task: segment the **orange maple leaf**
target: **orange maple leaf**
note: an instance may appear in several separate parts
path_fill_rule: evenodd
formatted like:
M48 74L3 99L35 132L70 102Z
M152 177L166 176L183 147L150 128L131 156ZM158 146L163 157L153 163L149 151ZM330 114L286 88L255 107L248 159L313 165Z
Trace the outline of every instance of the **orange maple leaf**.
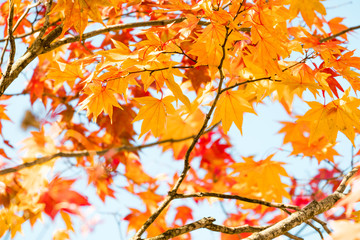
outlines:
M300 11L303 18L307 25L311 27L314 22L315 16L315 11L319 12L321 14L326 15L326 10L322 3L320 2L323 0L291 0L290 6L290 10L296 17Z
M193 220L192 209L187 206L180 206L176 208L176 210L177 212L175 216L174 221L179 220L180 220L183 225L189 220Z
M75 29L81 36L85 29L88 23L88 18L90 18L96 22L102 23L104 26L101 16L101 11L98 10L102 6L109 6L113 5L116 7L114 2L110 1L83 0L59 0L54 8L50 13L51 14L60 12L64 17L64 22L63 33L65 33L69 28L74 27Z
M82 64L77 64L71 63L73 64L68 64L60 62L56 62L58 63L58 68L54 68L50 69L47 75L48 78L56 80L55 81L54 86L56 91L61 87L63 86L64 82L67 82L70 87L73 88L76 79L79 78L83 78L83 74L82 71L83 67Z
M48 214L53 220L60 210L62 210L71 213L75 214L79 213L77 207L90 205L87 198L76 192L70 189L75 180L66 180L61 178L57 176L49 184L47 189L48 190L41 194L38 202L45 204L44 210L46 214Z
M173 113L175 110L171 103L175 100L173 96L168 96L160 100L149 96L150 97L135 98L134 100L145 106L143 106L140 110L138 114L133 121L134 122L144 119L141 126L141 132L139 138L145 133L151 130L154 137L158 137L162 132L165 126L166 120L168 113Z
M80 111L86 108L87 110L87 116L93 113L93 120L96 121L97 117L103 111L109 115L110 119L112 119L113 110L113 106L117 107L122 109L114 95L114 91L107 86L102 86L100 82L89 83L85 91L89 96L85 100L80 103L81 106L79 110Z
M300 121L310 122L310 135L309 144L324 136L329 139L330 143L335 143L338 131L343 132L354 145L355 129L360 129L360 111L358 108L360 105L360 100L354 97L349 96L350 89L345 91L345 92L342 98L333 101L325 105L317 102L307 102L311 109L307 112L303 116L299 118L299 122Z
M243 116L244 112L248 112L256 114L252 106L246 99L242 97L245 91L241 90L238 90L236 91L227 91L223 93L220 97L215 111L213 120L211 124L215 124L222 120L222 124L225 134L228 132L233 122L234 122L242 134L242 128Z
M240 192L243 194L248 193L254 197L258 198L260 197L269 201L275 200L280 202L283 197L290 198L289 193L285 190L289 186L281 182L281 176L289 177L282 165L285 163L274 161L271 159L274 155L269 155L266 159L260 161L256 161L251 157L242 157L245 162L235 163L230 166L234 170L231 174L237 182L232 188L233 191Z

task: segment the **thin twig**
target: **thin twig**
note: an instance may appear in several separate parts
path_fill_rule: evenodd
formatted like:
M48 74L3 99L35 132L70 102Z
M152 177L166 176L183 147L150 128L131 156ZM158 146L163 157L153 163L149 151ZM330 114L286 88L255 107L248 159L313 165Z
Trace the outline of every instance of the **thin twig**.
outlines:
M3 61L6 50L9 42L9 41L8 37L5 41L5 43L1 53L0 60L0 67L3 63Z
M317 232L319 233L321 239L324 239L323 235L320 229L312 224L309 220L305 222L305 223L311 227Z
M249 198L236 195L219 193L209 192L196 192L198 193L186 194L175 194L174 197L175 199L190 198L208 197L212 197L226 199L232 199L250 203L258 204L263 205L268 207L272 207L282 209L290 209L298 211L300 208L296 206L282 203L278 203L270 202L262 200Z
M273 81L277 82L281 82L281 80L274 80L270 78L272 77L265 77L256 79L250 80L248 80L243 82L237 83L231 86L225 88L221 90L221 95L224 92L239 86L246 84L255 82L265 80Z
M284 235L291 239L298 240L305 240L303 238L295 236L295 235L288 233L290 232L285 232L287 233L284 233Z
M347 32L355 30L360 28L360 25L352 27L351 27L344 30L340 32L323 39L319 40L320 43L323 43L330 40L342 35L343 34L347 33Z
M35 42L40 40L44 36L46 31L50 25L49 18L49 14L51 9L52 1L53 0L50 0L46 1L45 5L46 9L45 14L45 21L43 27L41 29L39 34L35 40Z
M8 65L7 65L4 77L8 77L10 74L12 66L14 63L14 61L16 50L15 40L13 34L13 26L14 8L14 3L10 0L9 0L10 10L9 8L8 25L8 33L10 45L10 51Z
M195 135L190 136L179 139L168 139L155 142L147 144L135 146L121 146L121 147L105 149L96 151L97 150L85 150L69 152L59 152L55 154L43 157L38 158L33 161L24 163L13 167L0 170L0 176L14 172L37 165L43 164L52 160L59 157L69 158L74 157L90 156L97 155L103 155L110 151L118 152L123 151L135 151L154 146L159 145L166 143L172 143L181 142L195 137ZM217 125L214 125L202 134L205 134L213 130Z
M320 201L313 201L301 210L294 213L270 227L260 232L254 234L245 239L249 240L272 239L281 235L299 225L314 217L319 214L323 213L333 207L336 202L341 199L345 195L343 193L346 188L348 180L359 170L356 166L345 176L335 192L331 194L324 199Z
M220 61L218 68L220 72L220 79L218 91L208 113L206 115L205 119L201 128L197 135L193 139L192 143L185 154L184 161L184 165L183 170L173 187L165 199L150 217L146 221L136 233L132 239L137 239L135 240L141 239L141 236L146 230L155 220L174 198L175 195L181 184L185 180L186 175L190 168L189 162L190 158L190 154L201 136L205 132L208 123L214 110L221 93L221 87L225 77L224 73L222 68L226 53L225 45L226 45L229 35L229 31L227 26L226 31L224 42L221 47L223 52Z
M236 227L229 227L221 225L213 224L215 220L215 218L211 217L206 217L202 219L192 223L179 227L167 230L167 231L155 237L147 238L143 240L165 240L170 239L183 234L188 233L201 228L205 228L210 230L212 231L221 232L227 234L231 234L250 233L259 232L271 226L251 226L247 225Z
M21 22L26 16L30 10L31 9L38 6L41 2L42 1L39 1L35 3L28 6L24 12L20 17L15 25L13 29L13 31L14 33L16 29L17 29Z
M31 31L30 32L17 35L14 36L14 39L20 39L31 35L40 31L41 31L42 27L41 28L35 29L34 29ZM57 21L52 23L51 22L50 26L54 26L58 25L58 24L60 20ZM0 39L0 42L4 42L8 40L8 36L4 37L6 38Z
M215 218L210 217L206 217L199 220L185 225L177 228L171 229L170 229L159 235L155 237L147 238L145 239L148 240L165 240L170 239L183 234L193 231L200 228L206 228L206 226L212 224L215 220Z
M328 234L331 234L331 230L327 227L327 224L323 221L316 217L313 217L312 219L320 224L323 228Z

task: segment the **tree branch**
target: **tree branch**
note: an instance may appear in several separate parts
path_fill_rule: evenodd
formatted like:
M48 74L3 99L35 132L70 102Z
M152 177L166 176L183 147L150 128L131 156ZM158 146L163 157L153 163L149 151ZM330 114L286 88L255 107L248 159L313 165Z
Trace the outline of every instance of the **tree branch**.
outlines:
M322 234L319 229L307 221L312 218L317 218L314 216L320 214L329 209L341 198L344 196L343 191L345 190L347 181L359 170L356 167L345 176L335 192L319 202L315 201L312 202L303 209L294 213L287 218L271 226L255 227L246 225L238 227L229 227L213 224L215 219L211 217L204 218L198 221L185 225L181 227L168 230L162 234L152 238L148 238L145 240L165 240L190 232L200 228L206 228L210 230L230 234L237 234L247 232L256 233L245 239L249 240L261 239L272 239L281 235L285 235L292 239L299 240L303 239L287 232L302 223L306 223L310 225L319 232L320 236L323 238ZM187 194L172 194L173 199L179 198L196 197L214 197L234 199L243 201L244 198L231 195L203 192L205 193ZM287 208L296 210L299 208L295 206L281 204L264 202L264 205L272 207ZM263 204L259 202L254 202L250 199L253 203ZM248 200L246 197L244 201Z
M171 190L168 194L165 199L150 217L146 221L136 233L132 239L136 240L141 239L141 236L173 199L177 192L177 191L184 180L187 174L190 169L189 158L190 160L190 155L195 146L199 140L201 136L205 131L208 125L210 119L220 96L221 95L222 85L224 81L225 77L223 70L223 66L227 50L225 46L231 33L228 26L225 26L225 37L222 45L221 46L222 52L222 56L219 63L218 68L220 75L220 79L217 93L208 113L206 115L205 119L201 128L197 135L194 137L192 143L187 150L185 154L184 161L184 166L182 171L179 177L174 185ZM242 1L238 10L239 12L244 1Z
M134 151L139 150L157 145L160 145L166 143L173 143L180 142L191 139L195 137L194 135L183 138L177 139L168 139L155 142L147 144L135 146L121 146L121 147L105 149L96 151L97 150L85 150L69 152L59 152L55 154L43 157L38 158L33 161L24 163L17 166L0 170L0 176L14 172L37 165L43 164L52 160L59 157L71 158L72 157L80 157L84 156L103 155L110 151L118 152L123 151ZM213 130L218 124L216 124L203 133L203 135Z
M294 213L285 219L262 231L254 234L245 239L249 240L272 239L281 235L295 227L318 215L332 208L335 203L345 195L343 193L345 189L347 181L358 171L358 168L356 167L346 175L343 179L341 183L335 192L324 199L320 201L313 201L301 210Z
M16 51L16 47L15 40L13 34L13 27L14 9L14 3L10 0L9 1L9 7L8 26L8 33L10 44L10 51L8 64L6 68L5 75L4 75L5 77L9 76L11 69L13 65ZM3 54L1 57L1 63L3 59Z
M347 32L355 30L360 28L360 25L352 27L351 27L340 32L323 39L319 40L320 43L323 43L330 40L342 35L343 34L347 33Z
M286 236L291 239L298 240L303 240L305 239L296 236L287 232L288 233L283 234Z
M200 228L205 228L213 222L215 221L215 218L210 217L206 217L202 219L192 223L179 227L178 228L170 229L159 235L155 237L147 238L145 239L148 240L166 240L192 231L196 230Z
M4 76L0 79L0 97L1 97L10 84L15 80L20 73L24 70L27 65L31 62L39 55L45 52L45 49L47 49L51 42L55 40L61 34L62 30L62 25L60 25L48 34L42 39L35 44L31 45L26 53L21 57L12 65L11 70L9 74Z
M290 209L298 211L300 208L296 206L280 203L275 203L262 200L243 197L236 195L218 193L208 192L197 192L199 193L187 194L175 194L174 198L178 199L185 198L209 197L212 197L226 199L230 199L237 200L245 202L263 205L268 207L272 207L282 209Z
M24 12L20 17L15 25L13 29L13 32L17 29L21 22L27 15L30 10L31 9L38 6L39 4L40 6L41 1L39 1L35 3L28 6Z
M169 24L178 23L182 22L182 21L186 20L185 16L180 18L163 20L154 20L143 22L137 22L113 25L102 28L86 33L83 34L82 37L84 40L101 34L106 33L113 31L117 31L125 29L137 28L140 27L161 26L165 26ZM51 44L47 51L50 51L55 49L65 44L79 41L80 40L80 36L72 36L70 37L66 37L55 42Z
M170 229L159 235L158 236L144 239L145 240L166 240L201 228L205 228L210 230L212 231L221 232L227 234L231 234L250 233L259 232L271 226L251 226L247 225L236 227L229 227L221 225L213 224L215 220L215 218L211 217L206 217L202 219L192 223L176 228ZM292 236L294 235L289 234Z

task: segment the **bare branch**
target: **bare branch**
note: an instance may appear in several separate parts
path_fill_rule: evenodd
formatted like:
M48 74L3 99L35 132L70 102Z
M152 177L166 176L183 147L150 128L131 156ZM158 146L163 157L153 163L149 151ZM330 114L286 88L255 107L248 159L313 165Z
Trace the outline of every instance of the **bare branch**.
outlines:
M328 228L326 223L318 218L317 217L313 217L313 220L317 222L321 225L322 225L322 226L327 233L330 234L331 234L331 232L329 228Z
M221 232L227 234L231 234L250 233L259 232L271 226L251 226L247 225L236 227L229 227L221 225L213 224L215 220L215 218L210 217L206 217L198 221L176 228L170 229L163 233L155 237L147 238L144 240L165 240L170 239L175 237L201 228L205 228L210 230L212 231Z
M134 239L140 239L141 236L146 230L155 220L166 207L174 198L175 195L181 184L185 180L186 175L190 168L189 163L190 154L194 148L200 137L205 131L208 123L214 110L221 93L221 86L225 77L222 71L222 65L225 57L226 51L225 47L229 34L228 28L226 28L226 33L223 45L222 44L223 55L218 68L220 71L220 81L218 91L213 103L209 111L206 115L205 119L201 128L197 135L193 139L192 143L189 147L185 155L184 160L184 165L182 173L165 199L152 215L146 221L137 232L133 238Z
M51 9L52 1L53 0L49 0L45 2L46 11L45 14L45 21L43 27L41 29L39 34L35 40L34 44L38 42L37 41L41 40L44 35L50 24L49 19L49 13Z
M38 158L33 161L24 163L17 166L0 170L0 176L14 172L37 165L43 164L52 160L59 157L69 158L74 157L90 156L97 155L103 155L110 151L118 152L123 151L135 151L154 146L159 145L166 143L173 143L180 142L191 139L195 137L194 135L188 137L177 139L168 139L146 144L135 146L123 146L115 148L112 148L95 151L96 150L85 150L69 152L59 152L55 154L43 157ZM213 130L218 124L216 124L203 133L205 134Z
M268 207L272 207L281 209L285 209L300 210L300 208L296 206L280 203L275 203L262 200L249 198L235 195L218 193L208 192L197 192L199 193L187 194L175 194L174 198L178 199L185 198L209 197L212 197L226 199L232 199L250 203L258 204L263 205Z
M326 38L324 38L318 41L321 43L328 41L342 35L343 34L348 32L351 31L355 30L360 28L360 25L352 27L351 27L340 32L330 36Z
M320 229L312 224L310 220L306 221L305 223L314 229L315 231L319 233L321 239L324 239L323 235Z
M333 207L336 202L344 196L343 192L345 191L347 181L358 171L358 168L356 167L345 176L336 191L324 199L320 201L313 201L301 210L294 213L285 219L262 231L254 234L245 239L249 240L272 239L278 236L282 235L286 232L299 225L314 217L319 214L323 213Z
M287 232L288 233L283 234L286 236L290 238L290 239L299 240L303 240L305 239L296 236Z
M220 75L220 79L217 93L208 113L206 115L205 119L201 128L197 135L194 137L192 143L187 150L185 154L184 161L184 166L182 171L179 177L169 193L165 199L161 204L155 211L146 221L136 233L133 239L140 239L141 236L173 199L177 192L177 191L184 180L187 174L190 169L189 158L190 160L190 155L195 146L206 129L213 112L222 92L222 85L224 81L225 77L223 70L223 66L227 50L225 46L231 33L228 26L225 26L225 36L223 44L221 46L222 52L222 56L219 62L218 68ZM244 1L243 0L239 7L238 11L239 11Z
M9 40L7 37L5 41L4 39L5 43L1 53L0 60L0 67L3 63L3 61L6 50L9 42Z
M221 90L221 95L224 92L239 86L250 83L266 80L270 81L281 82L281 80L274 80L270 78L272 77L262 77L264 78L252 79L254 80L249 80L232 85Z
M192 223L176 228L168 230L161 234L155 237L150 238L146 238L146 240L166 240L192 231L196 230L200 228L205 228L213 222L215 221L215 218L210 217L206 217L202 219Z
M236 227L229 227L221 225L211 224L209 225L207 225L206 228L212 231L221 232L227 234L238 234L247 232L248 233L252 233L261 231L266 229L271 226L251 226L247 225Z
M28 6L24 12L20 17L15 25L13 29L13 32L15 32L15 31L18 27L22 21L27 15L30 10L31 9L38 6L41 2L42 1L39 1L35 3Z
M109 26L102 28L86 33L83 34L82 37L83 40L105 33L107 33L113 31L117 31L125 29L137 28L140 27L161 26L165 26L169 24L175 23L179 23L187 19L184 17L180 18L163 20L155 20L143 22L137 22L122 24L118 24ZM66 37L55 42L51 44L47 51L50 51L59 47L65 44L79 41L80 40L80 36L72 36L70 37Z
M61 34L62 30L62 25L60 25L44 37L41 41L36 44L33 44L24 55L17 60L12 66L10 74L6 76L3 76L0 80L0 96L3 96L2 95L8 87L17 77L24 69L27 65L31 62L39 55L45 52L45 51L52 41L56 39Z
M14 61L16 50L15 40L13 34L13 26L14 8L14 3L10 0L9 0L9 4L10 8L9 7L8 26L8 33L10 44L10 51L8 64L6 68L5 75L3 76L7 77L10 74L12 66L14 63ZM3 56L0 57L3 58ZM1 61L2 63L2 58ZM4 49L6 49L5 47Z

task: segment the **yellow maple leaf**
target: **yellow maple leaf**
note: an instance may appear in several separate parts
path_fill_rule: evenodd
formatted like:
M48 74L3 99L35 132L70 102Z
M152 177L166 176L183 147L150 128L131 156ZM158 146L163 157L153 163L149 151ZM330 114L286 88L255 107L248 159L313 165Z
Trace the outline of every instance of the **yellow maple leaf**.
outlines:
M175 136L179 139L188 137L194 135L198 132L202 125L205 116L203 112L197 107L192 113L187 115L188 116L178 114L181 109L177 110L175 114L171 114L168 119L166 126L166 130L161 136L161 140L171 139ZM190 139L185 141L169 143L166 143L162 145L164 152L168 149L172 149L174 153L175 158L179 158L180 156L179 154L191 144L192 140Z
M105 57L107 61L112 62L123 62L128 59L136 59L139 57L138 54L134 53L131 52L127 46L123 43L122 42L111 39L113 44L114 44L115 47L116 48L103 51L100 51L96 53Z
M345 92L342 98L333 101L325 105L317 102L307 102L311 109L307 112L303 116L299 118L299 122L300 121L310 122L310 134L309 145L321 137L324 136L328 139L330 143L335 143L338 131L343 132L354 145L355 129L360 129L360 111L358 108L360 105L360 100L354 97L349 96L350 89L345 91Z
M4 208L0 210L0 212L1 220L2 224L0 224L0 236L2 236L4 235L6 231L10 231L11 235L11 239L13 239L17 233L18 232L22 233L22 225L25 221L25 219L24 218L17 215L11 210L7 208Z
M324 0L291 0L290 7L290 12L296 16L297 16L300 11L303 18L307 25L311 27L314 21L315 15L315 11L319 12L321 14L326 15L326 10L322 3L320 2Z
M54 233L53 237L53 240L66 240L70 239L69 235L69 231L67 230L61 229L63 230L58 230Z
M100 0L59 0L56 5L49 14L60 13L64 16L64 20L63 35L69 28L74 27L75 29L81 36L85 29L88 23L88 18L90 18L96 22L98 22L104 25L99 8L105 6L112 6L116 7L116 2L112 0L108 1Z
M222 120L222 125L225 133L228 132L233 122L234 122L242 134L242 130L243 114L244 112L248 112L256 114L251 104L243 97L244 93L244 90L231 91L230 90L223 93L219 98L212 123L215 124Z
M262 198L268 201L276 201L281 202L283 197L290 198L289 194L285 188L289 186L281 182L281 176L289 177L282 165L285 163L274 161L272 159L273 155L269 155L266 159L260 161L256 161L251 157L243 157L244 162L235 163L230 166L234 170L231 174L237 182L233 187L233 191L244 193L249 193L251 197Z
M114 95L114 93L112 89L106 86L102 86L100 82L89 83L85 91L89 96L85 100L80 103L81 106L79 110L80 111L86 108L87 110L87 116L93 113L93 120L96 121L98 115L103 111L108 114L112 122L113 106L122 109Z
M137 122L135 121L143 120L141 127L141 132L139 138L145 133L151 130L152 134L157 137L161 134L164 129L166 122L166 118L169 113L173 113L175 110L171 103L175 100L173 96L168 96L159 100L153 97L149 96L150 97L135 98L134 100L145 106L142 106L138 114L132 122Z
M81 64L77 64L71 63L73 64L68 64L60 62L56 62L58 63L58 68L51 68L48 73L47 77L54 80L55 81L54 85L55 89L55 91L59 89L62 85L63 86L64 82L67 82L72 89L74 85L77 78L83 78L83 71L82 73L83 65Z
M75 230L74 230L70 215L62 210L63 211L60 211L61 216L66 226L67 231L70 231L75 232Z

